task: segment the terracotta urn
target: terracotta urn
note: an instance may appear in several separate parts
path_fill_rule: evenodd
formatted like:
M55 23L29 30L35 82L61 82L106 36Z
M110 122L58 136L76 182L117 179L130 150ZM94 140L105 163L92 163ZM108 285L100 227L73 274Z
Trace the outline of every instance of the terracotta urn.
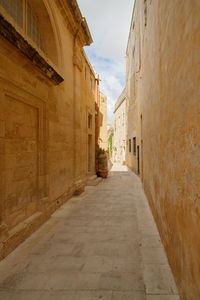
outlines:
M100 177L105 178L107 178L108 172L108 170L103 170L99 169L99 173Z
M98 153L98 175L103 178L106 178L108 174L108 162L107 155L106 151L100 148L99 152Z

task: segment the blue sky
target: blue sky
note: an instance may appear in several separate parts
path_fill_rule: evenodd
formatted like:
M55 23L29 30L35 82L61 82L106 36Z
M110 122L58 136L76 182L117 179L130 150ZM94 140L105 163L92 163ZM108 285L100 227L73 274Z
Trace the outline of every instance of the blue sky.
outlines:
M107 96L108 106L108 123L113 123L113 115L114 105L121 93L125 85L125 55L133 7L134 0L77 0L83 16L86 17L94 43L90 46L84 48L91 63L95 68L96 72L100 75L101 80L100 85L100 90Z

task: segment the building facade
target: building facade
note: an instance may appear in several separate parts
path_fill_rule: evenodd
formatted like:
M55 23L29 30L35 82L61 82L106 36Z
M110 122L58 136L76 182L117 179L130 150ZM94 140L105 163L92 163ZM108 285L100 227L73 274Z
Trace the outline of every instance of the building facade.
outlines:
M98 80L85 54L82 46L88 46L93 42L86 21L82 16L78 6L76 0L56 1L44 0L39 1L17 0L0 0L0 167L0 258L3 258L50 217L51 213L74 194L78 194L83 191L87 179L95 173L95 98L97 94Z
M113 160L113 152L114 136L114 129L113 124L107 124L107 132L108 148L108 152L110 160Z
M118 99L115 105L114 114L114 133L113 154L113 158L114 162L117 162L123 164L125 163L126 147L126 138L127 140L126 133L126 121L127 123L126 116L127 118L126 109L126 89L124 89L122 93Z
M127 47L126 56L126 111L127 124L126 133L126 163L128 167L136 173L142 175L142 167L141 150L141 131L138 125L140 122L139 110L140 112L140 101L136 101L138 94L138 81L140 77L141 60L140 47L140 34L140 26L137 20L134 21L135 17L135 10L132 19ZM135 8L136 6L139 4L135 4Z
M104 149L106 151L108 150L108 146L107 131L107 98L101 91L100 93L100 98L99 115L99 144L100 148Z
M200 263L200 240L199 236L200 226L200 111L199 101L200 87L199 81L200 75L200 40L199 36L200 20L200 4L198 0L188 1L166 1L136 0L132 20L127 48L126 63L127 113L127 144L126 159L128 166L140 175L155 219L159 229L162 240L180 292L181 298L195 300L200 298L200 273L199 269Z

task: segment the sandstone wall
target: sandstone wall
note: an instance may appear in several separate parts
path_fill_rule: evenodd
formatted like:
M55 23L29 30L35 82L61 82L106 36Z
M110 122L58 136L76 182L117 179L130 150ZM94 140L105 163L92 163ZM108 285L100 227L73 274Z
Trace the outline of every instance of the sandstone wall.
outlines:
M113 157L114 161L123 164L125 163L126 143L127 138L126 127L127 118L126 111L126 90L124 90L120 96L118 100L115 105L114 116L114 136L113 153Z
M141 56L141 65L139 69L139 77L135 87L136 91L135 101L137 109L128 112L135 121L135 125L130 125L129 131L136 130L137 139L140 150L143 143L143 154L140 151L142 175L145 190L162 238L182 299L200 299L200 293L200 255L200 240L199 236L200 226L200 109L199 101L200 91L200 55L200 38L199 34L200 22L200 4L198 0L186 1L164 1L136 1L132 25L135 24L136 36L136 46ZM137 168L136 164L133 168Z
M103 150L108 150L108 146L107 129L107 97L102 93L100 93L100 98L99 115L99 144L100 148L105 149Z
M45 25L41 22L41 28L46 47L46 54L42 54L33 43L24 56L26 41L21 40L16 43L2 36L2 30L0 37L0 258L4 257L46 220L56 208L66 201L74 193L80 193L84 188L87 178L95 173L95 75L81 47L86 43L84 30L75 31L78 26L77 21L70 6L65 7L67 16L63 17L64 11L56 1L46 1L38 2L38 7L34 3L33 9L41 8L40 14L46 21ZM47 61L65 80L61 84L49 79L50 68L45 69ZM41 56L37 61L28 56L35 48ZM16 40L18 36L14 30L21 33L18 27L13 23L13 30ZM90 139L90 170L88 170L88 160L89 156L88 139ZM54 41L54 51L48 51L48 43L51 47ZM88 114L91 114L91 126L88 128ZM53 52L52 56L47 56L49 52ZM50 40L49 32L53 33ZM91 90L91 80L94 84Z

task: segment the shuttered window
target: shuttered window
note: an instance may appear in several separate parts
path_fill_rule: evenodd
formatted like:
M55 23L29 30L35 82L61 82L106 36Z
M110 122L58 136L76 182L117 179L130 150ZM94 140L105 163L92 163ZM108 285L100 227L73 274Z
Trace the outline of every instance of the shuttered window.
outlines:
M0 4L7 13L9 14L19 27L23 28L23 5L22 0L0 0Z
M40 31L38 20L31 8L31 7L28 2L29 1L15 0L0 0L0 5L3 9L13 20L24 32L37 46L38 47L44 52L44 48Z
M42 40L38 24L36 16L33 13L29 4L28 3L27 10L27 33L28 37L32 39L37 45L38 47L44 51L43 46Z

